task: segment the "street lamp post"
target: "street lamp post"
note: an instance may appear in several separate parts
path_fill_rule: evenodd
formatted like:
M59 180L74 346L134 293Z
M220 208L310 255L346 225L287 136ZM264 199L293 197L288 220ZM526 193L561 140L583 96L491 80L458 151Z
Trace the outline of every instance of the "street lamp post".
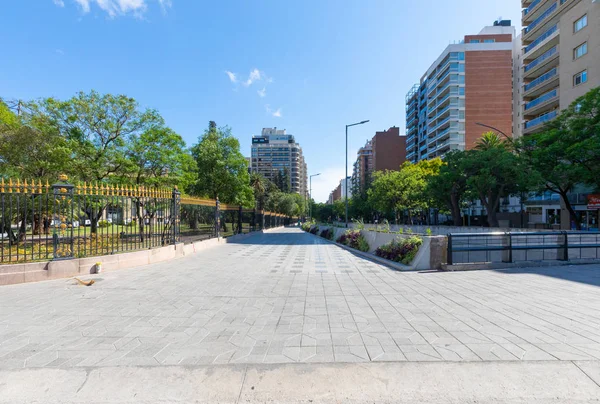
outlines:
M318 174L311 175L309 178L310 185L309 186L309 217L312 221L312 177L318 176L322 174L320 173L316 173Z
M345 185L345 223L346 229L348 226L348 128L354 126L364 124L369 122L369 120L365 120L360 122L348 125L346 125L346 151L345 156L346 154L345 165L345 179L344 177Z

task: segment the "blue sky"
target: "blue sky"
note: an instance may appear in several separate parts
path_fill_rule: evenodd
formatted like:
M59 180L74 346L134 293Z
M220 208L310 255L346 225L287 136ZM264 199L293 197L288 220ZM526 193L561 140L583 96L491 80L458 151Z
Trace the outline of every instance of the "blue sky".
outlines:
M4 34L2 61L0 65L0 97L27 99L52 96L66 99L79 90L128 94L137 99L141 105L158 109L171 127L192 145L207 126L209 119L231 127L234 135L240 139L243 154L249 155L251 135L260 134L262 126L284 128L302 145L310 174L321 172L322 176L313 178L313 198L323 202L344 174L344 126L368 118L371 123L351 129L349 160L354 161L356 150L376 131L399 125L404 132L404 97L410 88L450 42L475 33L501 16L519 25L520 1L516 0L264 0L222 0L20 0L3 2L0 12L0 25Z

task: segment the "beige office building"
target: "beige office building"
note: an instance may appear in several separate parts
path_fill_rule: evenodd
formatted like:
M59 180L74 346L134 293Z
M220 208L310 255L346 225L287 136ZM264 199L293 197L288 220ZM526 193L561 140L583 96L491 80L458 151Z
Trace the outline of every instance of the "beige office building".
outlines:
M521 99L515 103L515 123L514 134L518 136L537 132L543 129L545 123L555 118L561 110L567 107L576 99L595 87L600 86L600 0L522 0L522 48L515 51L515 66L523 66L515 78L518 86L515 90L515 96Z

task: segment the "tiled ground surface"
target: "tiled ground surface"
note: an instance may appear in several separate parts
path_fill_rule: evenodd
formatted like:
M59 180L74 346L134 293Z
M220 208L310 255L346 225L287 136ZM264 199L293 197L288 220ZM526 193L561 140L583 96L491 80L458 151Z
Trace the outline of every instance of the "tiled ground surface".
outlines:
M240 244L225 245L173 262L94 276L99 282L87 288L66 280L0 287L0 368L193 364L244 363L407 361L590 360L600 360L600 268L596 266L576 266L536 269L447 273L429 272L399 273L362 258L295 228L251 237Z

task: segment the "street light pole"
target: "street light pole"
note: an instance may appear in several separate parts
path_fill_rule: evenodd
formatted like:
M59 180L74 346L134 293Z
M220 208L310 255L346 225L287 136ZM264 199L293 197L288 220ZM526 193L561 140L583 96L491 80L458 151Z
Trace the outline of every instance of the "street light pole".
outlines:
M345 179L344 177L345 184L345 226L347 229L348 225L348 170L348 127L364 124L369 122L369 120L365 120L360 122L348 125L346 125L346 142L345 165Z
M310 182L309 189L309 217L311 221L312 219L312 177L318 176L322 173L316 173L318 174L311 175L309 178L309 184Z

